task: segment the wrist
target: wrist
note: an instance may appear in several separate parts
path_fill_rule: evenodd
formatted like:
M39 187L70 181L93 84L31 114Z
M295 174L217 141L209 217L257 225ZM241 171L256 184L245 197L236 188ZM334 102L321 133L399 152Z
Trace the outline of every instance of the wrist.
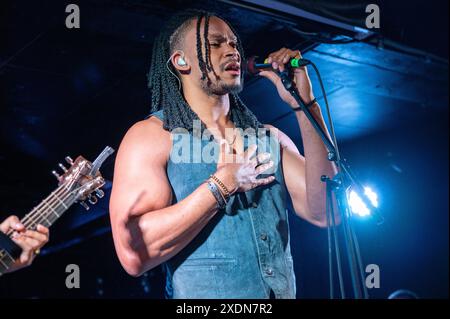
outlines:
M304 101L304 107L309 110L313 111L314 110L317 108L319 108L320 111L319 105L316 98L313 98L312 100L308 102ZM292 109L296 112L304 111L303 110L303 108L299 106L297 107L293 107Z
M227 195L222 187L220 186L218 181L220 181L224 187L225 187L229 194L228 196L230 196L235 193L238 187L237 183L232 174L229 174L222 169L218 169L213 175L216 177L216 180L210 179L218 185L221 192L225 197Z
M299 94L301 98L306 105L311 104L315 99L315 97L311 90L310 92L304 93L299 92Z
M219 186L210 179L208 179L207 181L206 179L206 184L210 192L211 192L215 199L216 200L217 208L220 210L225 208L228 202L228 201L223 195L220 190Z
M305 104L306 105L314 104L313 101L316 100L316 99L312 93L308 94L301 94L299 89L298 91L297 89L298 94L299 94L301 99ZM291 101L288 103L291 107L292 108L297 108L300 106L297 101L293 96Z
M315 98L311 82L306 72L302 71L300 72L295 74L294 77L294 82L296 85L297 91L300 96L305 103L307 103L311 101Z

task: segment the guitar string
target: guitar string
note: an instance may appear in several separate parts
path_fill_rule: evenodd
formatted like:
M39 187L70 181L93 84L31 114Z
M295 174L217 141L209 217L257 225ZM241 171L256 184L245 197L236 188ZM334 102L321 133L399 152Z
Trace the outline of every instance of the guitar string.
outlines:
M48 216L50 216L49 214L45 214L45 212L39 212L43 207L45 205L49 207L51 211L52 210L54 205L55 201L60 203L58 205L64 204L65 201L69 198L70 194L76 191L82 187L82 186L76 189L71 191L67 189L71 187L73 184L76 177L66 185L62 185L59 187L63 192L68 192L68 194L62 196L55 196L59 191L58 189L51 193L47 198L53 195L50 201L43 200L40 204L33 209L22 221L25 227L27 228L38 220L42 220ZM8 233L9 236L15 230L11 230ZM37 209L38 215L34 214Z
M28 220L28 218L33 218L29 216L31 216L34 214L37 209L38 211L44 207L42 206L47 206L51 209L50 210L54 211L50 204L51 204L51 201L47 201L46 199L51 196L53 195L52 199L50 200L56 199L56 201L62 203L64 207L65 206L64 201L69 197L65 197L67 198L61 200L56 194L60 191L59 188L60 188L64 189L65 185L61 185L53 192L29 213L23 218L21 222L25 224L27 222L29 227L33 222ZM98 162L103 162L102 158L105 157L106 160L106 158L105 154L107 154L109 150L105 149L94 162L92 166L92 167L96 167ZM69 184L67 187L74 183L75 177ZM14 231L12 230L7 234L9 235ZM79 176L80 172L80 171L76 172ZM40 215L36 217L39 219ZM46 216L50 216L48 213ZM57 215L59 214L54 213Z
M51 209L48 209L48 214L46 211L42 212L40 212L36 215L36 219L33 221L29 220L23 225L27 227L33 224L33 223L37 224L36 220L39 220L40 217L42 222L45 218L48 222L47 216L50 216L50 210L53 211L53 207L58 207L58 205L61 205L66 206L65 202L73 193L77 191L83 187L83 185L71 191L66 189L63 189L68 192L68 193L61 198L59 197L54 196L56 199L57 204L54 206L52 205L55 203L51 203L49 202L45 204ZM67 187L70 187L70 184L74 184L72 180ZM66 207L68 208L69 208L70 205Z
M62 206L66 208L70 207L65 203L65 200L70 197L68 196L65 198L60 197L55 194L51 194L54 196L50 199L55 201L47 201L45 198L42 202L44 211L37 210L36 219L32 218L28 220L24 223L25 229L34 224L36 225L40 224L45 225L42 223L46 220L49 225L47 227L51 226L51 221L47 217L51 216L52 213L56 215L59 219L60 215L56 213L57 208ZM70 191L69 192L67 195L69 195Z
M56 208L60 205L66 206L64 202L76 191L82 187L82 186L72 191L67 190L66 185L61 185L54 191L45 199L38 205L31 210L20 222L24 224L25 228L27 228L34 223L37 224L40 219L49 221L47 216L50 216L50 211L56 214L59 218L60 216L56 213L54 208ZM8 265L2 262L3 257L9 257L14 263L14 259L3 249L0 250L2 256L0 260L6 269L7 270L9 269ZM44 207L42 206L48 206L48 213L39 211ZM8 237L15 231L10 229L7 233ZM69 192L65 195L58 194L62 191L63 194L65 191ZM55 201L60 203L53 207ZM74 183L73 179L69 184L69 185ZM65 208L67 209L72 205L70 204ZM101 155L106 152L104 150ZM47 200L50 196L51 200ZM37 212L39 214L34 214Z
M15 261L8 253L4 253L7 251L3 249L1 250L0 250L2 253L2 258L0 258L0 260L4 266L2 267L6 268L7 271L9 268L7 264L3 263L3 257L9 257L13 263ZM73 193L79 190L83 186L78 187L78 188L68 192L65 197L61 199L61 203L62 202L68 199L71 195ZM39 220L39 217L42 217L47 214L48 217L49 213L43 212L39 214L38 215L36 220ZM31 212L28 214L31 215ZM28 226L32 224L28 223L29 224ZM56 191L52 193L52 194L56 192ZM40 206L39 204L37 207ZM31 210L34 211L35 209ZM45 218L48 220L46 217Z
M34 214L36 210L40 213L35 217L39 220L39 217L41 217L44 215L38 211L43 208L44 205L47 205L51 210L53 209L49 204L53 205L52 201L47 202L46 199L51 196L53 195L53 199L52 197L51 200L55 199L56 201L61 203L64 204L64 202L69 197L67 197L63 199L55 195L61 190L58 189L64 190L69 192L70 195L71 191L67 189L70 188L75 182L78 178L81 172L79 170L69 183L61 185L45 199L29 213L23 218L21 222L23 222L25 227L26 228L31 225L32 225L33 221L32 220L35 216ZM11 229L9 233L8 231L8 235L12 235L10 234L15 231ZM80 186L79 188L71 192L73 192L77 190L83 186ZM31 220L27 219L31 218ZM49 214L46 215L49 216Z
M23 218L21 222L27 228L35 222L39 220L45 213L38 210L42 209L43 204L42 201L39 205L32 209L33 210ZM7 270L10 268L6 262L5 257L9 257L10 262L15 262L14 258L4 249L0 249L1 255L0 261L3 267ZM53 195L56 197L56 195L61 196L60 192L64 193L65 185L61 185L54 191L47 198ZM69 194L63 195L63 199L59 198L57 201L63 202L67 199L71 192L69 190ZM50 209L51 210L51 206L55 205L54 201L48 201ZM8 237L15 231L10 229L7 233ZM38 214L35 214L37 210Z
M26 227L31 225L32 221L33 220L40 217L35 214L36 212L41 213L39 212L44 206L45 198L41 203L32 209L21 221L22 224ZM53 205L55 201L59 201L61 197L61 190L63 194L64 193L65 187L65 185L61 185L46 198L48 198L53 195L53 196L47 203ZM11 229L10 229L7 235L11 235L11 233L15 231Z
M56 201L61 203L64 204L64 200L68 198L61 200L62 199L58 196L57 195L60 190L66 190L70 192L67 188L70 188L81 173L81 170L79 170L69 183L61 185L46 198L29 213L21 220L21 223L25 223L24 224L29 222L28 218L33 218L36 210L41 210L44 206L48 206L52 211L52 207L49 204L55 199ZM53 194L53 196L50 201L45 200L52 196ZM9 235L15 230L11 230L8 234ZM29 226L34 222L32 222L27 225ZM39 219L39 216L36 217Z

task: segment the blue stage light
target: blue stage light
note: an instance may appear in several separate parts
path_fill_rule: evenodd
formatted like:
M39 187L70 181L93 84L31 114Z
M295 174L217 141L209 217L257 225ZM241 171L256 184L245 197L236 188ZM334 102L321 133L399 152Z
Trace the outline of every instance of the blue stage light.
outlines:
M363 217L370 215L370 210L366 205L358 194L353 190L351 190L348 195L348 202L350 207L353 214ZM374 207L378 207L378 195L369 187L364 187L364 194L370 201Z

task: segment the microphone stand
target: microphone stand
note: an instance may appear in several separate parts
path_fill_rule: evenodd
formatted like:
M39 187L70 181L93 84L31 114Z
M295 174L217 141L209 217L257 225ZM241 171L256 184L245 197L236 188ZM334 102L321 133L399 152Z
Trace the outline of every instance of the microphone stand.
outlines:
M344 240L344 245L347 255L350 275L352 281L353 297L357 299L368 299L369 297L366 285L361 255L358 242L351 221L351 215L347 195L347 191L351 186L358 193L365 204L372 209L374 215L377 219L378 223L382 223L383 219L376 209L364 194L364 190L362 185L353 174L345 160L342 160L339 151L332 142L307 107L297 91L295 84L291 79L289 71L276 72L280 78L285 88L295 99L325 145L328 151L328 160L334 162L339 172L333 177L322 175L321 181L326 183L326 212L327 222L328 244L329 275L330 287L330 299L334 299L333 261L333 244L335 255L339 282L340 294L342 299L346 299L345 289L343 280L341 256L338 242L336 221L333 202L333 195L334 193L341 223Z

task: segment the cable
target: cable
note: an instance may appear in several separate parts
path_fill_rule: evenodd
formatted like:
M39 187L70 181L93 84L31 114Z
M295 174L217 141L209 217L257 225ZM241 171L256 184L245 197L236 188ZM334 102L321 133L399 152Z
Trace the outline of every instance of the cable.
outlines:
M338 276L340 291L341 300L346 298L343 276L341 261L341 255L339 246L338 241L336 226L335 214L334 209L332 197L331 190L329 185L330 181L327 181L328 195L329 207L330 211L329 213L331 216L331 228L333 235L334 248L335 252Z
M350 251L347 252L350 260L349 263L353 265L357 270L360 277L362 289L363 297L367 300L369 297L367 289L364 284L363 265L359 246L355 232L351 226L351 222L346 219L345 212L341 212L342 214L344 225L344 234L346 238L346 243L349 242L351 246L350 248L354 254L350 255ZM321 76L319 71L316 65L312 62L310 63L317 75L326 107L327 115L329 122L331 135L334 145L336 153L336 160L338 171L342 170L340 165L341 159L335 132L334 127L327 96L325 90ZM355 274L351 271L352 277L352 281L354 286L354 291L360 291L357 286L357 282L356 278L353 278ZM334 216L332 200L331 195L330 197L331 204L330 205L333 222L334 224ZM339 273L340 280L342 280L341 275ZM335 223L333 226L335 227Z
M358 42L362 42L360 40L356 39L346 36L340 35L345 38L347 39L343 40L345 39L332 39L331 35L326 33L312 32L306 32L294 27L289 27L289 30L297 34L301 35L301 36L310 40L324 44L346 44Z
M334 290L333 269L333 248L331 236L331 218L330 214L331 210L330 205L332 205L331 195L331 191L328 183L327 182L326 187L326 197L327 195L326 204L326 208L327 230L328 253L329 281L329 291L330 299L334 299Z
M327 115L329 121L330 127L330 131L333 142L336 152L335 156L336 156L338 162L341 160L338 146L333 122L331 114L327 96L321 76L319 71L316 65L312 62L310 64L313 68L317 75L322 93L323 98L325 103Z
M328 149L328 159L336 164L338 175L342 178L337 182L331 181L337 185L336 190L339 194L336 199L340 211L345 245L347 254L354 295L354 298L368 298L367 292L364 288L363 271L359 248L355 235L350 226L348 208L342 201L346 202L346 184L342 179L343 174L347 172L346 167L341 160L332 118L327 96L321 76L320 72L315 64L310 62L318 78L325 104L331 132L332 142L328 137L324 128L321 127L307 109L297 89L293 83L288 71L277 73L281 80L285 88L296 100L304 111L311 123L317 131ZM330 218L329 211L331 211L331 225L334 235L334 240L338 271L339 280L341 291L341 298L345 299L345 292L340 262L340 254L335 231L336 225L331 193L328 189L330 181L328 177L322 175L322 181L327 181L327 211L328 243L331 244ZM328 250L329 258L330 294L330 298L334 298L332 274L331 251L330 245Z

